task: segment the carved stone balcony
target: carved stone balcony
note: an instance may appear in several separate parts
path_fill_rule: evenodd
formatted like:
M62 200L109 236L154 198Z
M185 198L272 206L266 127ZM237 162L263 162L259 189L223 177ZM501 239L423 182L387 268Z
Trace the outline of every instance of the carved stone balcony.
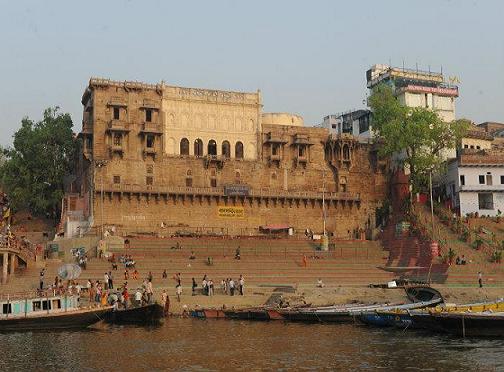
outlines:
M113 119L109 121L107 131L112 132L112 131L119 132L129 132L130 128L129 123L126 122L121 120L115 120Z
M162 130L161 126L159 123L151 122L145 122L142 124L142 128L140 132L146 134L151 134L160 135L163 133Z
M268 132L267 135L266 143L279 144L284 144L288 142L282 135L276 133Z

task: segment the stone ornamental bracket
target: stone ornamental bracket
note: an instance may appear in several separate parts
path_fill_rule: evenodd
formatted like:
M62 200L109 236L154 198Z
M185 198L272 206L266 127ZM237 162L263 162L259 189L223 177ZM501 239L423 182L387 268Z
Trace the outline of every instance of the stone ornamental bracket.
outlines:
M323 197L327 203L340 201L354 203L360 203L361 200L360 193L339 192L335 193L327 193L307 191L291 191L259 189L250 189L248 196L225 196L224 187L209 188L189 187L175 187L126 185L106 184L104 187L104 192L110 195L117 194L157 196L186 196L193 197L197 196L208 197L215 197L245 199L274 200L287 200L314 201L322 202ZM94 191L99 194L102 191L97 189Z

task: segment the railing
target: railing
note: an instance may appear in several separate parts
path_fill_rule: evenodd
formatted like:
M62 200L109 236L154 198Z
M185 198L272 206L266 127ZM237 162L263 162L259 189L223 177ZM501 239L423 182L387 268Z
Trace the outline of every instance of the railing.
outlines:
M290 198L299 199L323 199L323 195L326 200L360 200L360 193L338 192L327 192L325 193L313 191L291 191L262 189L250 189L248 197ZM152 186L148 191L152 193L165 194L207 195L224 196L224 187L194 187L172 186ZM103 189L107 192L114 192L139 193L147 191L147 187L143 185L105 184Z
M503 192L504 190L504 185L461 185L460 187L460 191L475 191L473 192L482 191L487 191L491 192L492 191Z

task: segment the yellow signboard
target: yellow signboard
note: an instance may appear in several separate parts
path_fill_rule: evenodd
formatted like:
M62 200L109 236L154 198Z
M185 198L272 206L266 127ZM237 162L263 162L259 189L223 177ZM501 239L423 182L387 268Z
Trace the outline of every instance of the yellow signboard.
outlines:
M243 207L222 206L218 206L217 209L217 213L219 218L227 218L240 219L245 218L245 212Z

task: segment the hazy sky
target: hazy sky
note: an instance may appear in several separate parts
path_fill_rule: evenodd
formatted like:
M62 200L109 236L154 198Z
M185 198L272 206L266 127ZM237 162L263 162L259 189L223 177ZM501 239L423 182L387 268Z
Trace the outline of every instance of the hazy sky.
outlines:
M504 121L504 1L356 1L217 1L42 1L0 0L0 145L10 144L23 116L39 120L45 107L56 105L71 113L77 132L81 127L81 97L91 75L119 80L139 80L154 83L165 80L167 84L204 88L246 91L262 90L265 112L290 112L302 115L308 124L319 123L324 115L360 107L366 96L365 71L374 63L389 63L427 69L442 70L447 76L456 75L461 81L456 114L477 121Z

